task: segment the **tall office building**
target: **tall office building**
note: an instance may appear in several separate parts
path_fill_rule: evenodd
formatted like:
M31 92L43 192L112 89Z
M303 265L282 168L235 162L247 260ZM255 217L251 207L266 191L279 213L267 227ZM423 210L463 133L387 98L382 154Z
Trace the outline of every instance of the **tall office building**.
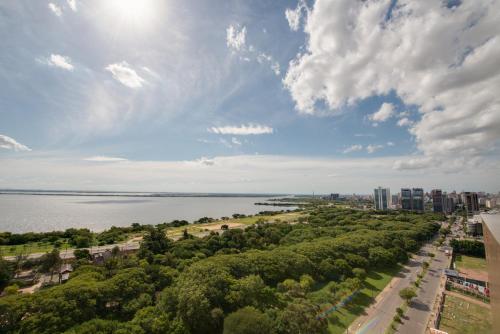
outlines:
M477 193L473 192L463 192L461 196L464 207L466 209L468 214L471 214L479 212L479 206L478 197Z
M392 200L391 201L392 207L396 209L397 207L398 209L399 203L399 195L397 194L391 196Z
M375 189L374 190L374 200L375 208L378 210L387 210L390 200L390 192L389 188L383 188L379 187Z
M445 211L444 208L444 207L446 204L443 199L443 194L441 189L433 189L431 192L432 201L433 205L433 212L438 212L440 213Z
M412 194L411 189L407 188L402 188L401 191L401 208L404 210L412 210Z
M446 213L449 214L453 213L455 210L456 203L454 197L450 197L448 194L446 197Z
M417 211L424 211L424 192L422 188L413 188L412 191L412 210Z

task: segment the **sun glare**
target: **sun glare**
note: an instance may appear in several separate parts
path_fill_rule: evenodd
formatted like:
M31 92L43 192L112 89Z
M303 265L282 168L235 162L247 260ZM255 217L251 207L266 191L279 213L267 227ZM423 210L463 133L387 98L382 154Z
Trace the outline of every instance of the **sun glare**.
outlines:
M135 24L144 23L150 19L151 19L154 13L154 0L112 0L111 3L112 10L116 12L117 18L130 23L137 23Z

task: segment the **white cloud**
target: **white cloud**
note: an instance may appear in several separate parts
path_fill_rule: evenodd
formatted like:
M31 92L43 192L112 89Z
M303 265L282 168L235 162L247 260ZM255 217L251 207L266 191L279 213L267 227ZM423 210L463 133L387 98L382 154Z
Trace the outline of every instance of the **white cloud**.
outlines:
M307 13L309 10L304 0L299 0L299 1L295 9L291 9L287 8L285 12L285 15L291 30L296 31L299 29L301 20L303 15L304 10Z
M268 63L275 74L278 76L280 75L280 67L279 63L275 61L273 57L267 54L262 52L256 57L257 61L262 64L264 63Z
M369 144L371 145L367 145L366 148L367 153L371 154L383 148L385 146L376 144Z
M498 146L500 139L500 100L497 95L500 84L500 27L497 14L500 10L500 1L464 1L453 8L448 8L444 1L424 0L419 1L401 0L393 7L389 1L316 0L308 16L304 30L308 37L306 51L291 62L283 84L289 89L298 111L305 113L315 113L317 101L323 101L330 110L337 110L373 96L384 96L393 92L407 105L415 105L423 116L409 129L416 140L418 150L423 157L485 156ZM404 119L402 125L411 125Z
M48 2L48 7L55 15L59 17L62 16L62 8L57 5L51 2L49 4Z
M358 144L355 144L345 149L343 152L345 154L353 152L360 151L363 149L363 146Z
M399 120L398 119L397 125L401 127L409 126L413 125L413 123L409 118L405 117L404 117Z
M394 105L390 103L383 103L378 111L369 116L370 120L374 121L375 122L385 122L395 114L394 107Z
M43 154L43 157L18 158L3 158L0 167L0 188L78 189L87 190L124 191L153 191L266 193L310 193L312 189L317 193L330 193L334 190L343 193L371 193L373 188L380 184L396 189L406 185L419 185L426 189L439 188L452 190L469 189L496 192L500 186L498 177L499 165L493 162L473 168L457 168L458 174L449 174L433 168L432 164L425 171L401 169L397 174L392 168L395 160L406 161L415 158L411 156L401 156L349 159L344 157L340 159L309 157L263 155L245 155L204 158L188 161L130 161L122 163L92 163L73 158L49 157ZM251 175L252 182L243 182Z
M385 144L390 147L395 146L395 143L391 141L389 141Z
M108 65L105 69L112 73L113 78L121 83L126 86L132 88L138 88L142 87L145 81L142 77L140 77L134 69L132 69L128 63L124 61Z
M117 157L99 156L94 156L92 157L85 158L82 160L93 162L119 162L128 161L128 159Z
M70 71L73 71L74 67L71 63L71 59L69 57L60 55L58 54L51 54L49 58L47 60L46 58L46 63L51 66L59 67L59 68Z
M235 145L240 146L242 145L242 142L236 138L234 137L233 138L232 136L231 143Z
M244 26L240 29L238 31L238 27L233 25L230 25L226 30L226 43L229 48L234 51L240 51L245 49L246 47L246 27Z
M246 45L246 37L247 31L245 25L240 29L234 25L230 25L226 30L226 41L227 47L233 52L231 53L239 55L239 59L248 62L254 60L261 64L267 64L272 71L273 71L277 77L281 74L280 65L272 56L264 52L260 52L252 45Z
M200 157L202 158L195 160L195 163L198 164L207 166L211 166L215 165L215 160L213 159L208 158L204 157Z
M67 0L67 3L69 7L70 7L72 11L76 12L77 10L77 5L76 0Z
M213 133L227 135L250 135L273 134L273 128L264 125L252 124L246 125L234 126L212 127L207 130Z
M21 144L14 139L5 135L0 135L0 148L17 151L31 151L31 149L26 146L22 144Z

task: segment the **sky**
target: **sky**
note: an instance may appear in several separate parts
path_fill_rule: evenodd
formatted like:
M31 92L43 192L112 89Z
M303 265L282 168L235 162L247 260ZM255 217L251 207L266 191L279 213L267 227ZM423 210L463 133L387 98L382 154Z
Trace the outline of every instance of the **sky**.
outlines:
M320 0L267 1L223 0L204 1L142 0L18 0L0 2L0 188L21 189L260 193L369 193L377 186L391 187L393 193L402 187L498 192L500 187L500 1Z

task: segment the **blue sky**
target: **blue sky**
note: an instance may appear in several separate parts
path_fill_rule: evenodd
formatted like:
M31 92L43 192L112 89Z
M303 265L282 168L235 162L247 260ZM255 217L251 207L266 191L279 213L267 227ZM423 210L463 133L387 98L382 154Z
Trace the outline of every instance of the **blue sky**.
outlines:
M447 7L433 0L417 4L389 1L209 1L112 0L106 1L53 0L49 1L8 1L0 3L0 163L0 187L17 188L241 192L305 192L314 191L367 192L376 185L405 186L411 182L448 189L479 188L497 192L499 184L487 180L498 171L499 103L491 91L472 103L457 86L471 92L496 83L500 76L490 70L498 53L498 28L493 28L498 2ZM417 29L423 21L431 27L423 34ZM474 63L474 58L483 55L489 61ZM476 80L468 80L467 70L477 74ZM486 170L480 177L476 170Z

